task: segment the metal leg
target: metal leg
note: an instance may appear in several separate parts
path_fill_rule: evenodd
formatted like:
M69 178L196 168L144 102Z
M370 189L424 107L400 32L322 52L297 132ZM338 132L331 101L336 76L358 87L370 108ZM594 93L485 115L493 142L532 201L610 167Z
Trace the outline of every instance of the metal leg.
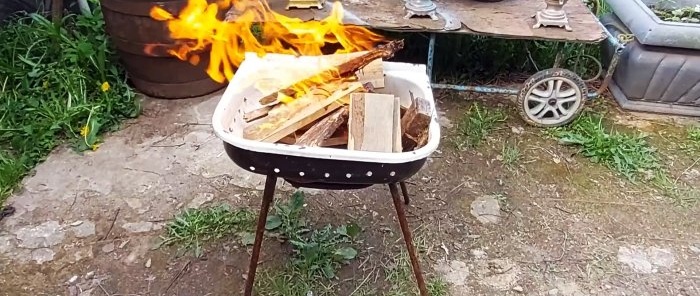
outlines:
M407 187L404 181L399 183L400 185L401 191L404 199L404 203L407 205L408 205L410 201L408 192Z
M257 269L260 252L268 213L273 200L277 178L273 176L267 176L263 194L261 207L258 219L256 231L256 235L254 243L247 276L244 295L247 296L251 296L255 279L256 269Z
M435 33L431 33L430 35L428 52L427 63L427 72L429 79L432 84L433 81L433 67L434 59L435 43L436 35Z
M412 237L408 223L401 200L399 196L398 189L395 183L390 183L389 187L392 197L403 236L410 259L414 275L420 292L420 296L428 296L426 285L423 276L412 240Z
M605 90L608 86L611 80L618 63L624 48L618 48L613 55L607 70L606 76L605 74L603 81L600 86L596 92L600 96Z

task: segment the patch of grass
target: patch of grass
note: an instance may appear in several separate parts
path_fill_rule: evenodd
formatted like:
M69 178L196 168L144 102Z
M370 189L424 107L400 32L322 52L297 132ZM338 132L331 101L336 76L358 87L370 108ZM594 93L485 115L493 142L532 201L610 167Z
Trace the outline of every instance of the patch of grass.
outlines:
M621 132L605 126L603 116L587 113L581 116L568 126L553 129L546 131L549 135L557 138L561 144L579 146L579 153L588 158L595 163L599 163L624 176L633 183L637 183L641 180L647 182L650 186L659 190L665 195L681 206L686 206L697 203L700 199L700 192L696 189L680 185L678 179L674 180L662 164L656 149L647 142L646 136L638 133ZM689 131L689 139L694 135Z
M219 240L233 235L237 236L244 245L252 244L254 240L254 227L255 217L254 213L246 209L232 209L227 205L219 205L221 206L199 209L189 209L178 215L166 225L166 234L161 245L178 245L182 251L193 251L195 256L200 257L203 253L203 247L205 243Z
M10 20L8 24L0 29L0 106L0 205L27 173L45 158L52 149L68 140L79 150L97 149L100 143L100 134L117 129L121 120L137 116L140 108L134 93L127 84L125 73L119 66L117 56L106 35L101 10L97 8L92 16L80 15L67 15L58 27L40 14L29 14Z
M501 153L500 157L503 164L508 167L514 167L520 160L522 156L520 150L517 145L509 144L504 144Z
M408 255L404 250L398 256L394 257L386 269L386 280L391 286L386 296L411 296L419 294L410 263ZM433 276L427 279L426 285L430 296L447 296L449 291L449 286L441 277Z
M291 245L293 252L293 259L280 271L267 271L256 283L256 292L262 295L307 295L307 291L313 291L314 295L323 295L331 290L332 286L329 280L335 278L338 269L357 257L357 251L352 245L357 242L357 238L361 231L358 225L352 224L341 225L336 227L328 225L320 229L310 229L303 216L304 212L304 192L298 191L292 195L290 201L277 203L272 214L268 216L266 223L266 229L272 232L273 236L286 241Z
M634 181L639 180L641 176L646 176L657 171L661 168L659 158L655 149L649 145L644 135L625 133L606 127L602 116L586 113L581 116L568 126L554 129L550 132L563 144L579 146L579 153L595 163L600 163Z
M680 147L687 152L692 155L700 155L700 127L695 126L689 127L686 131L686 141Z
M322 277L327 279L334 278L336 270L342 265L353 259L357 256L357 251L350 245L361 231L358 225L352 224L335 227L328 225L320 229L309 230L306 223L302 218L304 199L303 192L297 191L292 196L291 200L285 203L279 203L275 208L275 213L267 218L266 230L279 232L292 245L294 253L292 264L296 269L311 277Z
M463 149L468 147L473 148L477 146L501 123L506 121L507 115L499 110L482 107L477 103L473 103L458 125L459 136L456 141L458 148Z

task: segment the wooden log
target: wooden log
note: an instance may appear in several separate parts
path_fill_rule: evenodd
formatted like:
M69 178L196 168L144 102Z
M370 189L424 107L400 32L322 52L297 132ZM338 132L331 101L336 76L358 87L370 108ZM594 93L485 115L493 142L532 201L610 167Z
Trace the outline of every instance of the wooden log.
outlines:
M340 89L334 92L331 96L324 99L317 100L308 104L301 104L301 109L295 110L288 110L291 112L280 112L275 114L271 114L264 118L257 121L244 129L244 138L268 142L275 142L307 125L332 112L343 106L338 100L356 91L362 87L361 83L357 82L352 84L347 89Z
M323 142L325 140L332 136L341 124L342 125L346 121L348 114L348 107L342 107L316 123L299 138L296 143L297 145L313 147L316 146L320 146Z
M295 97L298 89L309 89L323 84L329 81L343 77L353 76L356 72L377 59L387 59L392 57L397 51L402 49L404 45L403 40L396 40L376 48L362 55L342 63L337 67L324 70L309 77L303 79L278 92L290 97ZM277 93L272 93L259 100L262 105L267 105L276 102L277 98Z
M411 151L419 148L423 146L427 143L429 132L429 127L431 120L430 114L431 114L430 106L427 101L420 98L414 98L412 93L411 98L412 103L401 119L402 145L402 151Z
M350 111L348 122L349 137L348 142L348 149L353 150L380 152L392 152L394 148L394 131L395 97L392 95L368 93L351 94Z

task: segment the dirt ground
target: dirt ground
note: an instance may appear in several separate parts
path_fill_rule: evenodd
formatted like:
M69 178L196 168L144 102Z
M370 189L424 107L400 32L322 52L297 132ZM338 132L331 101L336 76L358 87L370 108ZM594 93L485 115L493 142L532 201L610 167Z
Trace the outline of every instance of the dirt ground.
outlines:
M600 165L574 154L575 150L546 137L542 130L524 125L508 98L436 92L443 125L441 146L408 185L412 198L407 214L421 249L422 266L429 278L440 278L449 285L450 295L660 295L679 296L700 295L700 211L698 205L681 207L643 183L633 184ZM81 156L65 148L55 152L24 184L24 189L8 200L18 211L0 223L0 295L238 295L244 281L250 250L230 240L207 246L204 259L178 255L175 248L156 248L163 225L184 207L226 203L234 206L259 207L262 179L239 170L228 158L207 124L218 97L184 101L148 101L145 115L108 138L98 151ZM364 190L336 192L312 191L307 194L306 216L314 226L355 222L363 228L358 258L342 269L335 290L337 295L381 295L390 288L386 278L388 262L405 249L387 187L375 186ZM676 149L683 121L662 116L634 115L618 111L613 104L603 100L601 108L610 112L618 124L649 132L674 177L698 188L700 177L693 159ZM475 100L507 112L510 117L477 148L461 151L452 144L460 118ZM289 249L272 239L265 240L260 266L262 277L289 259ZM504 166L501 153L504 142L518 146L522 156L514 166ZM289 196L292 189L279 183L278 197Z

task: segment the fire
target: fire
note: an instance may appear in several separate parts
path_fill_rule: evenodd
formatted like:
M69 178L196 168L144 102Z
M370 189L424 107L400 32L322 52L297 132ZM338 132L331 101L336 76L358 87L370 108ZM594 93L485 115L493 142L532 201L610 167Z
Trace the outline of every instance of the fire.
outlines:
M172 38L177 41L177 48L167 50L173 56L196 65L200 60L199 54L210 47L207 74L217 82L229 81L233 78L235 69L242 63L246 52L254 52L261 56L268 53L303 55L322 55L324 46L333 45L336 49L333 53L350 53L371 49L379 42L384 41L383 37L362 27L342 24L343 8L339 1L333 3L331 14L321 21L303 21L299 19L287 17L273 11L264 0L219 0L215 3L210 3L206 0L189 0L186 6L176 17L160 7L153 7L150 14L153 19L166 22ZM219 20L218 15L232 6L235 11L236 18L230 22ZM309 86L300 85L294 88L300 94L308 92ZM334 78L326 72L317 78L327 81ZM291 98L281 97L280 100L290 100Z

